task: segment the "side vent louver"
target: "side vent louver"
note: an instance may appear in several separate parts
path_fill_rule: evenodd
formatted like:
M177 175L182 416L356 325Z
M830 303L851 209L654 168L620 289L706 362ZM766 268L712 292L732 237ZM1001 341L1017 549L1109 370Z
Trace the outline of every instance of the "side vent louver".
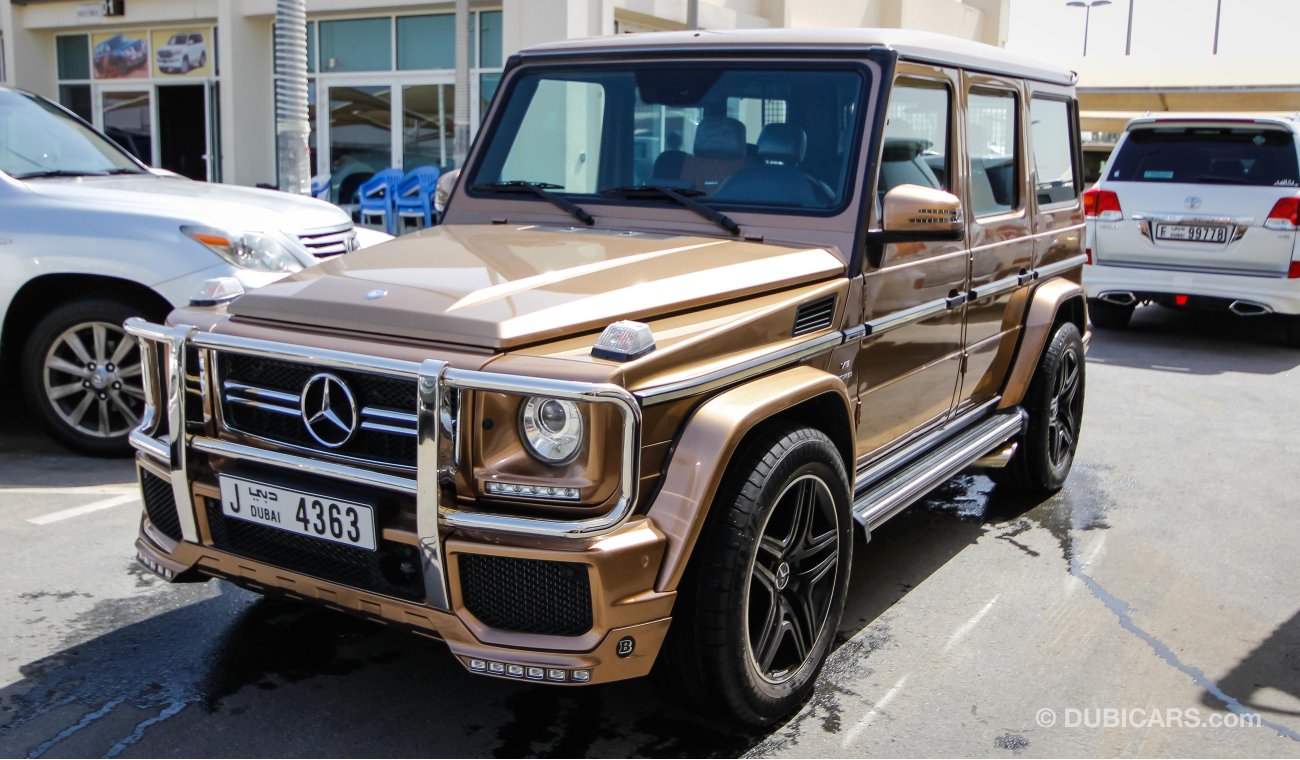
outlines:
M821 299L801 305L796 312L792 335L797 336L817 331L831 326L833 319L836 298L835 294Z

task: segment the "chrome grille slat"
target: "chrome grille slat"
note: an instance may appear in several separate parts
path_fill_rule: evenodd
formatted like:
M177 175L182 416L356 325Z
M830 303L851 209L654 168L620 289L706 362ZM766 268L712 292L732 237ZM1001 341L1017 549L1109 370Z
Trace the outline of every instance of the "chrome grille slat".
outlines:
M299 241L314 257L325 257L341 254L356 250L356 234L354 226L349 224L343 227L309 230L298 233L297 237Z

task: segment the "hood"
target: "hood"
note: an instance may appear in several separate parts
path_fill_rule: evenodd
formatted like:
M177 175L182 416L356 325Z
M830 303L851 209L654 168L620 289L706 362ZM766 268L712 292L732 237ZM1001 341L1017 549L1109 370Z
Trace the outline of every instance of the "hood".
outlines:
M95 210L169 217L180 223L198 224L236 231L283 231L292 233L327 227L337 227L352 223L348 214L337 207L319 200L282 192L215 183L197 182L182 178L143 174L102 177L32 179L21 182L25 188L42 197L88 207Z
M620 318L642 320L844 275L845 264L828 250L709 238L593 230L495 225L452 225L439 227L326 262L239 297L228 309L235 317L317 326L358 333L458 344L498 350L601 329Z

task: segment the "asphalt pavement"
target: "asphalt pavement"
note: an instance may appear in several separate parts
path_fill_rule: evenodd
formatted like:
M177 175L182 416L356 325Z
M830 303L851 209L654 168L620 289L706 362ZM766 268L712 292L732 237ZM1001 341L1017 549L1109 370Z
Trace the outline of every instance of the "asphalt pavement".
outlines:
M840 641L808 706L773 733L740 733L680 709L644 681L572 690L508 683L465 674L439 644L324 610L267 600L224 583L168 586L133 564L139 509L130 461L85 459L59 449L13 406L0 421L0 748L2 756L752 756L1300 756L1300 350L1278 346L1276 324L1215 318L1152 308L1140 310L1130 331L1097 333L1090 351L1083 434L1075 468L1063 492L1038 503L1001 492L984 476L960 476L858 545Z

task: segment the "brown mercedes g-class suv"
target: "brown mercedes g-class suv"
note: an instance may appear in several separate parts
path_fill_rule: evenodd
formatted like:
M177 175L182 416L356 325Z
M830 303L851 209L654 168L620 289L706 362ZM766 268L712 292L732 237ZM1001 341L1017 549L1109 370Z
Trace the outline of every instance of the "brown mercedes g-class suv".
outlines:
M514 55L438 227L315 267L244 295L220 280L162 325L130 321L146 373L147 413L133 436L144 500L138 560L169 582L217 579L403 626L444 641L465 669L488 676L569 686L602 683L659 672L684 695L744 724L770 724L805 700L834 640L848 584L855 525L868 532L962 470L981 467L1007 485L1046 493L1060 488L1072 465L1083 407L1086 307L1081 285L1083 209L1073 74L973 43L914 32L858 30L664 33L552 44Z

